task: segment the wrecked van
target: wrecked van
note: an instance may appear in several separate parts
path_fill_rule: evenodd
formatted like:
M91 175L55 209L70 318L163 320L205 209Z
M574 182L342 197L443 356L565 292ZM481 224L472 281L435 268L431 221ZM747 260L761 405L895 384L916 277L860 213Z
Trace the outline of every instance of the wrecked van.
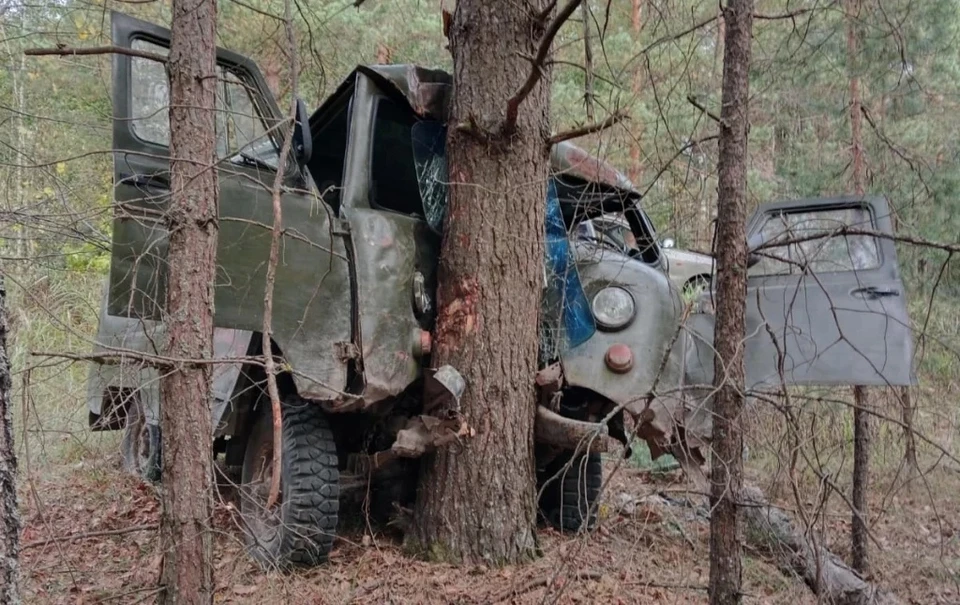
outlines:
M313 565L324 560L333 544L342 501L369 494L376 506L407 505L415 498L419 456L458 437L457 427L424 411L425 393L437 393L454 404L464 385L454 367L431 368L431 331L435 317L436 270L446 201L445 123L452 81L447 73L409 65L359 66L309 117L302 110L294 124L295 152L282 172L283 236L276 275L271 354L280 359L283 436L280 504L265 511L273 451L271 409L262 368L242 358L262 355L263 296L272 222L271 186L278 172L284 117L254 62L233 52L218 50L217 140L220 225L215 298L215 357L238 361L216 365L213 390L214 453L241 470L241 512L249 552L260 561L277 565ZM543 320L538 384L541 395L535 431L540 513L547 522L567 531L591 526L600 482L600 455L611 435L626 443L623 415L628 412L654 450L668 451L695 428L706 431L703 415L710 398L688 396L712 381L712 317L708 296L694 309L686 307L668 277L662 251L633 185L619 172L570 143L553 147L546 205ZM789 243L787 234L852 224L890 231L889 213L883 200L844 198L763 205L750 227L764 234L767 255L750 278L747 344L748 378L753 383L911 384L911 342L893 242L873 237L829 237L820 241L837 265L809 281L797 255L821 256L815 245ZM163 65L135 56L113 55L113 129L115 196L111 259L95 351L161 353L166 240L163 215L169 192L167 81ZM160 479L159 408L158 370L130 360L91 367L88 384L89 418L93 430L124 430L124 463L149 479ZM635 255L597 241L567 237L581 222L608 213L623 214L638 245ZM114 45L166 55L169 31L115 12L111 15Z

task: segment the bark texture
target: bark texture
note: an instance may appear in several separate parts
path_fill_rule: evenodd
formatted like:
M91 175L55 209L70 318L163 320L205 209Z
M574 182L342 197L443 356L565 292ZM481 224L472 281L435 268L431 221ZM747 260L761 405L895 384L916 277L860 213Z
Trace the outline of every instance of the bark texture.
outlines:
M214 144L216 0L173 0L171 48L168 68L170 81L170 113L171 199L166 221L169 231L167 312L168 356L181 359L212 358L213 346L214 283L218 229L217 195L218 189ZM161 535L164 547L161 579L164 589L161 600L166 603L212 603L213 583L211 510L212 505L211 365L179 364L161 379L161 412L163 473Z
M19 515L16 488L17 460L13 437L10 366L7 351L6 293L3 277L0 275L0 535L0 596L0 603L19 604L19 535L21 526Z
M745 330L746 274L747 257L745 231L746 213L746 169L749 122L748 106L753 0L730 0L724 8L725 31L721 121L719 141L717 255L717 307L715 341L715 386L711 480L711 519L710 546L711 562L709 592L710 604L725 605L741 602L741 547L739 535L740 515L738 508L742 483L742 435L741 418L744 402L744 364L742 342Z
M866 525L868 513L867 495L869 480L870 417L867 408L869 404L869 395L866 387L856 386L854 390L854 464L852 482L852 491L851 560L853 567L861 573L867 572L869 566L868 557L868 531ZM847 54L849 74L852 180L854 192L860 196L864 195L866 175L862 133L862 102L858 67L860 47L860 33L858 23L861 11L861 0L846 0L847 38Z
M423 460L412 538L433 558L457 562L482 562L494 566L527 559L536 554L533 443L535 388L539 340L538 328L544 246L545 183L548 174L549 78L544 76L518 108L515 130L506 126L508 101L527 79L532 67L526 57L535 56L543 27L530 4L508 0L459 0L449 29L454 68L454 88L447 150L451 187L438 275L438 313L433 360L435 365L450 364L461 372L467 384L460 411L476 435Z

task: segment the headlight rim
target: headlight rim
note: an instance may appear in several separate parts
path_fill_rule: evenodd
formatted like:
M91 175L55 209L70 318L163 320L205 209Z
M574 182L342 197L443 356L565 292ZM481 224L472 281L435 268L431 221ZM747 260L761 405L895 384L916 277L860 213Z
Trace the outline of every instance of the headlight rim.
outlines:
M592 296L590 300L590 309L598 329L605 331L619 331L624 329L631 325L636 318L637 314L637 304L636 299L632 293L625 287L614 284L600 287ZM630 312L626 319L621 322L608 322L603 320L597 312L596 307L596 302L600 295L608 290L618 290L625 294L630 302Z

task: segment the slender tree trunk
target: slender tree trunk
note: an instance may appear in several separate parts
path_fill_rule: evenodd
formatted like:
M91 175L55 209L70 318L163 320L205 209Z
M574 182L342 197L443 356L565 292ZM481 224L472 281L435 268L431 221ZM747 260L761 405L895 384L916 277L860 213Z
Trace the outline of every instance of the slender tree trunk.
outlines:
M481 562L497 565L533 558L537 549L535 526L533 431L536 400L533 378L537 369L539 334L538 329L544 246L545 183L548 175L549 71L518 108L515 132L503 125L509 122L508 101L527 79L531 66L526 57L536 55L542 29L529 3L506 0L459 0L449 32L455 75L450 125L470 125L450 128L447 148L451 191L440 258L434 364L450 364L461 372L467 384L460 410L476 436L423 460L412 538L433 558L458 562Z
M581 3L581 11L583 23L584 63L585 76L584 83L584 99L586 116L589 121L593 121L594 117L594 87L593 54L591 38L592 34L592 18L589 0Z
M908 478L914 478L919 472L919 464L917 456L916 443L914 432L914 426L915 408L913 404L910 388L905 386L899 389L899 398L901 406L901 414L903 426L904 438L904 463L907 468Z
M869 395L865 387L855 386L854 391L854 460L852 496L851 559L852 567L862 574L868 571L868 553L866 520L868 515L869 459L870 438ZM861 0L847 0L847 43L850 96L850 115L853 188L856 195L863 196L865 191L865 164L862 139L862 123L860 81L858 70L860 34L857 21L860 17Z
M633 133L633 139L630 143L630 154L629 177L635 185L639 185L643 172L641 157L641 145L643 130L642 122L638 120L634 122L636 129ZM639 47L640 32L642 27L642 16L643 0L632 0L631 24L635 44ZM638 66L634 72L632 83L632 98L635 103L639 103L639 98L642 86L642 71Z
M725 37L718 175L717 278L717 307L715 341L715 382L712 467L711 472L710 604L727 605L741 602L741 547L739 535L740 513L738 509L742 484L742 417L745 383L742 344L745 326L746 286L746 178L749 119L748 106L753 0L729 0L724 9Z
M216 77L215 49L216 29L216 0L173 0L171 47L168 69L170 81L171 199L166 221L169 232L167 309L168 353L173 358L200 359L213 357L214 286L218 225L214 113ZM161 410L163 473L161 535L164 549L161 575L163 603L212 603L213 583L211 514L212 503L211 365L181 365L161 378Z
M14 445L12 420L11 381L9 361L7 350L6 291L2 275L0 275L0 603L11 604L20 603L19 594L19 540L20 524L16 488L17 460Z

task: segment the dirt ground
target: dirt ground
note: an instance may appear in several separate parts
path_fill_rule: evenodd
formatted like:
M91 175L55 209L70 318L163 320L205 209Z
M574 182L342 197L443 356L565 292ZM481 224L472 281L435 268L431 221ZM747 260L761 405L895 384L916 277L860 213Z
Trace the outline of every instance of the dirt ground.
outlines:
M601 528L586 536L568 536L543 528L539 533L543 556L526 565L494 569L483 567L460 568L416 560L405 553L395 530L367 530L359 519L339 539L328 565L306 572L287 574L261 571L243 553L234 500L227 489L222 490L213 522L216 533L216 603L617 603L705 603L709 568L708 524L701 509L683 505L679 474L656 476L623 467L611 479L601 510ZM23 510L23 590L26 603L137 603L153 601L160 562L158 535L159 506L155 489L121 473L114 460L95 463L81 462L24 482L21 499ZM922 484L878 497L885 509L873 525L874 579L912 604L960 603L960 516L960 478L949 471L938 471L935 491ZM783 574L763 554L748 550L744 562L745 603L801 605L817 601L798 579ZM844 556L847 515L828 515L834 550Z

